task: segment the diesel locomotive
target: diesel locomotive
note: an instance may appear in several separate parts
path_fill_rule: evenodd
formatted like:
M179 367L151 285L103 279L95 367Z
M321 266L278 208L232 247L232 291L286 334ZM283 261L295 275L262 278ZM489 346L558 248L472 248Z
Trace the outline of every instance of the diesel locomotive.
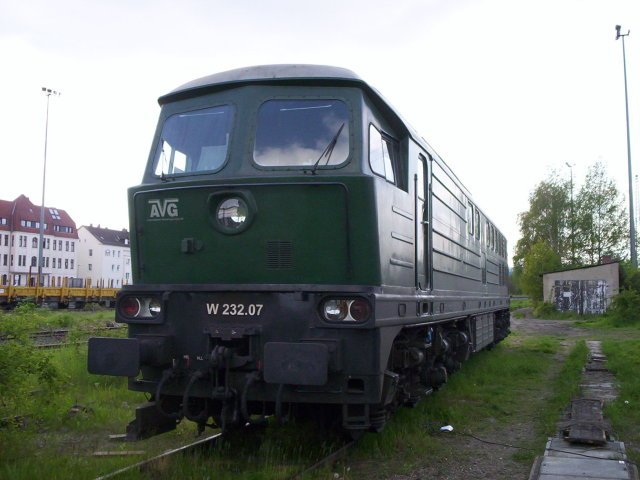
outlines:
M397 406L411 405L440 386L473 353L492 346L509 334L507 241L449 167L376 90L348 69L314 65L270 65L237 69L194 80L159 98L160 118L141 185L128 189L133 281L118 293L115 320L128 324L128 338L90 338L88 364L90 373L127 376L129 389L150 394L127 428L129 438L142 438L172 429L182 418L225 429L275 416L327 413L354 437L365 431L379 431Z

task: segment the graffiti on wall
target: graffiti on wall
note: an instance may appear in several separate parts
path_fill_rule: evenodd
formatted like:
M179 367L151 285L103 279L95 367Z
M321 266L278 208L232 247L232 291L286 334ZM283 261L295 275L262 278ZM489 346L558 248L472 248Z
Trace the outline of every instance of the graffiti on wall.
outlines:
M554 289L553 296L556 310L561 311L571 311L581 314L601 314L605 312L607 308L607 292L608 286L606 280L556 280L553 289Z

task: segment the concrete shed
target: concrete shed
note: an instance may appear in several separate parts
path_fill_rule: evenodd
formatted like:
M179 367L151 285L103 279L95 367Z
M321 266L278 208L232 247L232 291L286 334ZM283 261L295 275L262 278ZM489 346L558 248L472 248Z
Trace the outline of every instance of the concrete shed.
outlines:
M568 270L543 273L543 290L546 302L554 304L557 311L571 311L581 314L600 314L605 312L611 303L612 298L619 293L619 261L605 264L584 267Z

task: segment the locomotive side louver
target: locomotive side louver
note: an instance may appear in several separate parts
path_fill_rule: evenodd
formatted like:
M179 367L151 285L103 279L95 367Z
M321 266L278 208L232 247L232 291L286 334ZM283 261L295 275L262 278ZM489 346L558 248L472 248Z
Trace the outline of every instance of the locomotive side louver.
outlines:
M282 269L293 269L293 245L291 241L277 241L267 241L267 250L266 254L267 262L267 269L275 270Z

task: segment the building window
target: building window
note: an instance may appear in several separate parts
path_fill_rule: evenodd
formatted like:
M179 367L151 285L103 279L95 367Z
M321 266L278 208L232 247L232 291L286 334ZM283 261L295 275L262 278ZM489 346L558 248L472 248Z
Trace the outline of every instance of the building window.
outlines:
M71 244L71 252L75 252L75 242L72 241Z
M92 264L88 264L88 270L91 271L92 271Z
M40 227L40 223L36 221L21 220L21 225L22 227L31 228L38 228ZM45 227L46 229L46 225L45 223Z
M69 251L69 241L66 241L65 244L65 250L68 251Z
M93 254L93 250L91 249L89 249L89 256L92 256Z
M68 269L69 267L69 260L67 259L65 259L65 267L63 268Z
M110 256L110 250L107 249L105 252L105 256Z
M62 259L60 258L59 257L57 262L58 264L58 269L61 269L62 267Z
M38 238L36 237L35 236L32 240L32 248L37 248L38 246Z
M8 265L8 256L9 255L5 254L3 256L3 265L6 266Z
M54 239L53 244L53 250L57 250L57 243Z
M58 210L56 209L50 208L49 211L51 215L54 220L60 220L61 218Z
M32 256L31 261L31 266L33 267L37 266L37 258L36 256Z
M9 240L9 236L7 233L4 237L4 245L7 246L8 246Z
M70 261L70 268L73 269L74 269L74 261L72 258Z

